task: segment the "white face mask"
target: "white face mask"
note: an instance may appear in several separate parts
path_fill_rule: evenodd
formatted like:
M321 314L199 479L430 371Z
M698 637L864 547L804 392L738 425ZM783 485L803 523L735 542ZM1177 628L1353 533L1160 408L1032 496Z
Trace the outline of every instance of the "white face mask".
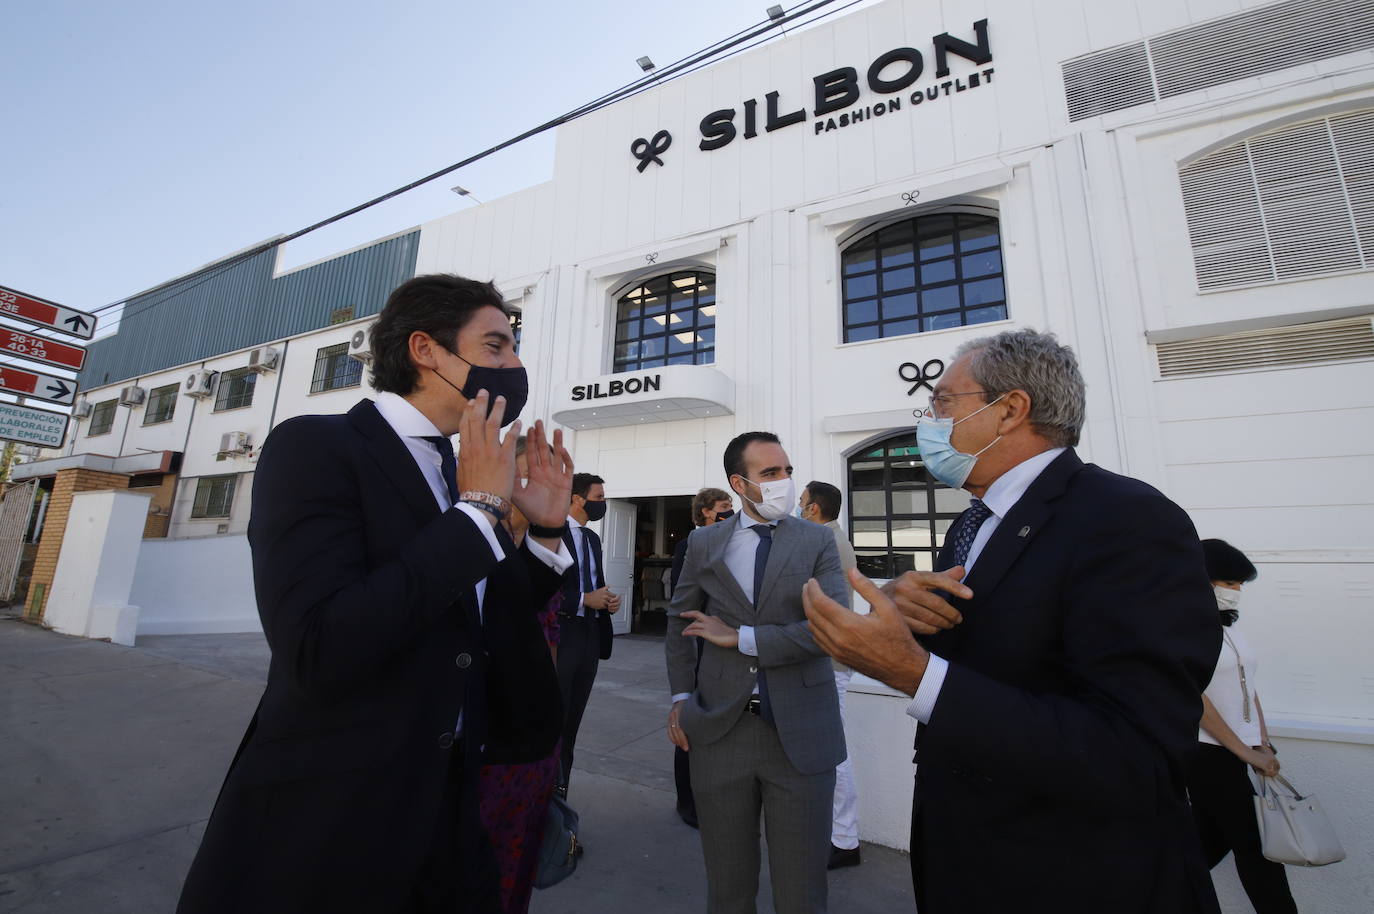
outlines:
M794 479L789 477L785 479L767 482L755 482L759 489L763 500L757 503L746 494L742 496L753 507L760 517L769 522L777 521L788 514L797 501ZM747 482L754 482L744 477Z
M1241 592L1233 589L1214 585L1214 590L1219 610L1238 611L1239 604L1241 599Z

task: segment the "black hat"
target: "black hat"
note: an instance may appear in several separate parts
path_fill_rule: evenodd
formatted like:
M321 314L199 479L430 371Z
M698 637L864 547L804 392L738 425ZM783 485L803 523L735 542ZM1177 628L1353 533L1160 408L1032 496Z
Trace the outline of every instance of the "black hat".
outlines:
M1257 578L1258 572L1253 563L1238 549L1221 539L1204 539L1202 543L1205 565L1211 581L1232 581L1249 582Z

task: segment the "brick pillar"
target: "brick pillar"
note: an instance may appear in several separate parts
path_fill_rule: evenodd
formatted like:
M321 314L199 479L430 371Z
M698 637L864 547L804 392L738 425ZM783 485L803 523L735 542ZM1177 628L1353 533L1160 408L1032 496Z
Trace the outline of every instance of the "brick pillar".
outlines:
M54 578L74 494L80 492L127 488L130 480L127 475L103 472L81 468L59 470L56 476L46 515L25 603L24 619L34 622L41 622Z

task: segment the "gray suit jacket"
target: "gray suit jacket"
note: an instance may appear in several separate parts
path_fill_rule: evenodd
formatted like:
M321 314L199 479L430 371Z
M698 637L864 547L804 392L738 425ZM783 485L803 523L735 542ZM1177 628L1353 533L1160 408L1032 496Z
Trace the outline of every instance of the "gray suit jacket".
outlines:
M829 596L843 604L849 597L833 534L825 527L787 516L776 527L757 612L725 563L725 547L745 516L737 520L696 529L690 535L684 567L669 608L665 651L672 694L692 693L681 714L681 726L692 746L708 745L724 736L744 713L761 665L767 672L769 695L781 744L791 764L804 775L832 769L847 757L831 660L813 641L800 597L804 583L813 576ZM706 642L698 666L695 640L681 635L688 622L680 613L692 610L706 611L736 628L746 624L755 628L758 657L747 656L735 648L721 648Z

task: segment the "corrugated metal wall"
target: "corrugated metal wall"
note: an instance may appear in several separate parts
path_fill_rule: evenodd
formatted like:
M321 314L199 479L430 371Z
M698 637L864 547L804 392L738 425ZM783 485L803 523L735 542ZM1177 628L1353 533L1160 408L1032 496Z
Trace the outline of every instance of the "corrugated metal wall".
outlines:
M353 306L355 318L377 313L394 287L413 276L420 232L415 231L273 279L274 249L222 271L172 284L126 302L117 334L91 344L80 384L84 387L104 385L325 327L334 310Z

